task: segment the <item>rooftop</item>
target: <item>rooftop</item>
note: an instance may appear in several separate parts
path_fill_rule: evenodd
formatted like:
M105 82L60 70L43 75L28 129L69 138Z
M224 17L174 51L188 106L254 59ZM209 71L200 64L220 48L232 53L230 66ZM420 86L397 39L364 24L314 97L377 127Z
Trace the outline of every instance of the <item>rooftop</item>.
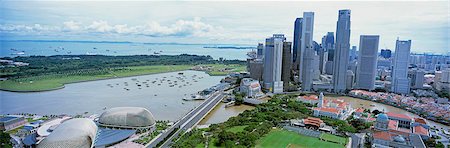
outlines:
M414 118L414 122L415 122L423 124L427 124L426 121L426 119L420 118Z
M376 139L380 139L384 140L389 141L391 140L391 136L389 132L383 131L379 132L375 132L373 135L374 138Z
M300 99L307 100L318 100L318 97L315 95L310 95L308 96L299 96Z
M421 126L417 126L415 127L414 128L414 133L422 135L428 135L428 130Z
M326 107L322 107L320 108L314 108L314 110L316 110L324 112L328 112L332 113L339 114L339 110L335 108Z
M12 120L17 118L19 117L11 116L4 116L6 117L1 117L0 120L0 122L4 122Z
M390 112L385 113L389 116L388 117L400 118L403 119L411 120L413 119L409 116L404 114L401 114Z

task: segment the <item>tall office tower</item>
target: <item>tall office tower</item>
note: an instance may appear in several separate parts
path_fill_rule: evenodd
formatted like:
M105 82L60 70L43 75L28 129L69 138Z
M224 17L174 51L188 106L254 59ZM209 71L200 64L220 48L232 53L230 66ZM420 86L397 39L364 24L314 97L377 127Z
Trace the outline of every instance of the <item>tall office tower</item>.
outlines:
M261 59L263 57L264 53L264 47L263 43L258 43L257 50L257 58Z
M350 62L356 60L357 58L357 47L356 46L352 46L351 50L350 48L349 60Z
M408 70L408 59L410 55L411 41L411 40L406 41L398 40L397 38L396 45L395 53L394 57L392 73L392 86L391 91L397 93L403 94L407 94L410 92L409 81L408 76L407 78Z
M334 64L333 66L333 61L327 61L325 64L325 74L332 75L333 73L333 68Z
M375 80L377 69L377 58L379 42L379 35L361 35L360 38L359 51L358 58L358 63L357 61L358 66L356 74L356 84L357 88L361 89L370 90L374 90L375 88Z
M391 50L387 49L381 49L380 56L384 58L390 58L391 56Z
M313 41L313 37L314 17L314 12L304 12L303 15L303 20L301 44L301 51L300 55L302 58L299 69L300 77L299 77L302 84L302 90L305 91L310 91L312 87L313 78L313 74L314 70L313 65L315 53Z
M333 61L334 55L335 45L334 32L328 32L326 36L325 35L326 40L325 38L325 43L323 45L326 49L328 53L328 57L327 61Z
M294 70L298 70L300 61L301 59L300 54L301 50L301 46L302 30L302 26L303 18L296 18L294 25L294 31L293 48L293 54L292 52L293 58L293 68Z
M269 90L271 92L275 93L279 93L283 92L283 83L281 79L282 67L282 59L283 47L283 43L286 39L283 34L274 34L273 37L267 38L266 41L265 47L263 77L264 84L264 88Z
M327 60L328 62L328 52L325 46L326 44L326 36L323 36L322 39L322 41L319 52L318 51L319 59L319 68L320 74L325 74L326 66L325 68L326 64Z
M250 60L249 67L250 77L253 79L260 81L262 81L263 67L263 63L262 59L255 59L251 61Z
M346 89L350 89L349 90L353 88L354 84L355 75L351 70L347 70L346 73L346 78L347 76L346 83Z
M422 89L423 87L424 82L424 78L425 72L422 70L416 69L411 71L411 77L410 75L411 81L411 88L418 89Z
M333 61L334 66L333 67L333 86L334 92L341 92L345 90L346 88L346 73L348 64L350 43L349 44L350 36L350 15L351 11L349 10L339 10L339 17L337 23L336 38L335 51Z
M283 83L283 90L286 91L289 87L289 83L291 79L291 70L292 64L291 66L292 60L291 48L292 42L284 42L283 45L282 66L282 73L281 75Z
M313 71L312 78L314 82L314 80L318 80L320 79L320 75L321 73L319 68L321 67L319 66L320 60L320 56L316 54L314 54L313 57L312 68L313 66Z

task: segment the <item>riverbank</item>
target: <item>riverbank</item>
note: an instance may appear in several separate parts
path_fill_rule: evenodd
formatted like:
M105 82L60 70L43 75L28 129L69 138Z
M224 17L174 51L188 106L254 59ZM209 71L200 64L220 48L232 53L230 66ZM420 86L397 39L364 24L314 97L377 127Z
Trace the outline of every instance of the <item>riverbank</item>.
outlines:
M394 104L386 103L388 102L378 100L374 100L367 98L365 98L361 96L355 95L351 95L351 94L346 97L358 98L356 99L366 100L372 102L378 103L389 106L402 110L406 112L408 112L419 117L425 118L425 119L444 125L442 126L447 126L447 129L449 125L441 120L437 120L432 118L427 117L429 116L424 116L420 113L419 113L411 108L407 108L403 106Z

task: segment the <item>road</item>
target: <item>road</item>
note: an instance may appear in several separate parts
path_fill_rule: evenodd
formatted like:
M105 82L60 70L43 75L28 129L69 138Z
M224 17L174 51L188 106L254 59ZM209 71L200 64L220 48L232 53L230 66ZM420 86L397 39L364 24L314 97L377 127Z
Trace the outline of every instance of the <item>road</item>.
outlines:
M183 134L184 132L189 130L199 123L201 119L209 113L216 105L220 103L224 96L221 91L217 91L211 95L201 104L197 107L191 111L169 128L165 132L161 134L149 143L146 147L151 148L156 147L157 144L163 141L166 141L160 146L164 148L169 147L170 147L174 139L178 137L178 135ZM171 136L170 133L174 133Z

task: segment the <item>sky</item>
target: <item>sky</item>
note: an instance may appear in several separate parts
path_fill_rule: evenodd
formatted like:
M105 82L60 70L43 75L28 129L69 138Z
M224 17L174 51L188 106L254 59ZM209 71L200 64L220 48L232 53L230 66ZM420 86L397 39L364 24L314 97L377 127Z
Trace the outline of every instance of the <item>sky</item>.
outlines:
M132 2L118 1L111 2L99 1L95 2L81 1L9 1L1 0L0 5L0 35L3 40L66 40L156 42L196 43L219 44L242 44L255 45L259 42L264 42L266 38L278 33L285 34L288 41L292 41L294 21L306 11L311 11L315 13L313 39L319 43L326 32L335 32L338 10L351 9L351 45L359 46L359 35L380 35L379 49L395 49L395 39L412 40L412 52L421 53L450 53L450 23L450 1L416 1L412 2L402 1L351 1L347 2L327 1L284 1L280 2L250 1L245 2L239 1L218 2L204 1L171 1L167 2L159 1L136 1Z

